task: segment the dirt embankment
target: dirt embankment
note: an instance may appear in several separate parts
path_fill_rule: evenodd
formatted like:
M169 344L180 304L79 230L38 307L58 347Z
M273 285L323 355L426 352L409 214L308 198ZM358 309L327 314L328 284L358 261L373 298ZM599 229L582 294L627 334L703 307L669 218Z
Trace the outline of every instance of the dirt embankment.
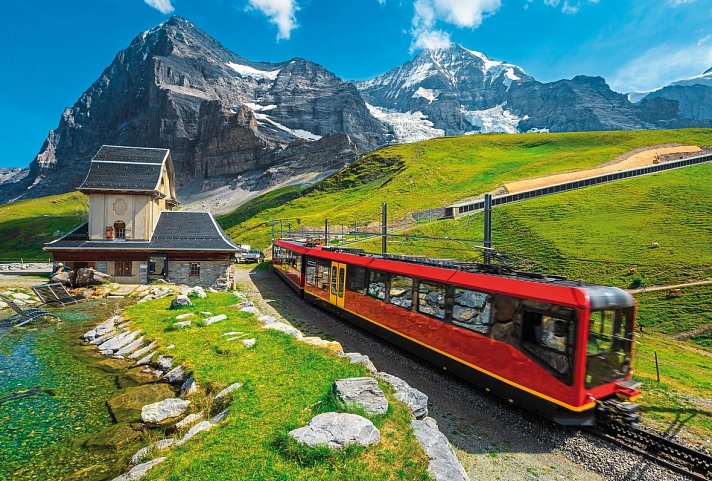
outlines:
M519 192L582 179L621 171L642 166L652 165L658 161L665 161L674 160L675 156L671 159L671 154L694 154L704 151L698 146L690 145L660 145L656 146L636 149L621 155L612 160L593 168L553 174L546 176L504 183L505 190L510 193Z

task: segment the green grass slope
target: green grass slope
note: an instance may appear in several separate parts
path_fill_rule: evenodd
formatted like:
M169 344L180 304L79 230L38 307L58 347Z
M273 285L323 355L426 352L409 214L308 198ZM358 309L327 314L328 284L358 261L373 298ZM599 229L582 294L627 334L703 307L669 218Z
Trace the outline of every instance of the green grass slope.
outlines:
M597 166L635 148L670 143L712 145L712 129L682 129L665 131L643 131L524 134L519 135L493 134L434 139L423 142L385 147L359 159L350 166L301 193L299 197L277 205L262 197L249 202L232 214L222 217L220 223L236 241L266 248L269 243L271 218L288 219L294 229L302 225L321 226L327 217L332 225L362 223L379 219L381 201L389 202L389 218L398 219L411 212L437 207L492 190L508 181ZM246 220L246 211L254 215Z
M87 196L77 192L26 200L0 205L0 261L17 261L21 258L28 259L44 259L48 257L42 250L43 244L54 239L60 234L65 234L72 230L86 220L88 207Z

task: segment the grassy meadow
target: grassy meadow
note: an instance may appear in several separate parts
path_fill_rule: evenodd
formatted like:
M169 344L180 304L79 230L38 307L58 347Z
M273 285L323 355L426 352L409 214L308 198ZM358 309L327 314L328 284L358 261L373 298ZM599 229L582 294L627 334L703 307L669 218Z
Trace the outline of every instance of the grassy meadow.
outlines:
M316 414L336 410L349 411L331 395L331 385L336 379L367 375L365 368L325 350L301 343L281 332L264 330L253 316L231 306L240 300L231 293L210 293L207 299L193 299L193 307L169 310L170 299L161 299L136 305L126 310L124 315L149 338L159 340L161 346L175 345L170 352L177 362L191 370L200 386L214 393L236 381L244 384L232 396L230 413L222 424L175 450L166 461L150 472L147 480L310 480L430 480L427 472L428 460L416 440L410 427L411 416L406 406L397 400L387 385L382 384L390 403L388 414L377 416L367 415L381 431L381 442L367 448L351 447L339 452L301 447L286 435L290 430L303 426ZM194 311L193 326L178 330L171 330L176 315ZM248 350L239 340L228 341L224 333L229 331L246 333L243 338L256 338L256 346ZM228 319L205 327L199 320L201 311L227 315ZM191 410L210 408L204 399L196 398Z
M22 258L32 260L47 259L48 257L42 250L43 245L59 236L68 233L87 219L88 197L78 192L63 194L14 202L0 205L0 238L2 242L0 249L0 261L18 261Z

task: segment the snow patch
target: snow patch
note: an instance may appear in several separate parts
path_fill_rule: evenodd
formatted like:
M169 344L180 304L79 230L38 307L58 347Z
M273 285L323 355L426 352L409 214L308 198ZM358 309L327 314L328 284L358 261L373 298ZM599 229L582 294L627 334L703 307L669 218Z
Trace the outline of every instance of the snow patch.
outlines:
M370 113L376 118L392 128L395 134L396 141L400 143L407 143L430 139L431 138L444 136L444 130L434 128L433 123L420 111L404 113L381 108L366 103Z
M254 111L257 112L267 111L275 109L277 106L273 104L267 105L261 105L253 103L248 102L244 104Z
M275 80L277 76L280 72L280 69L270 71L260 70L254 68L249 66L235 63L231 62L226 62L226 65L242 76L246 76L251 77L257 79L262 79Z
M424 63L417 66L405 80L402 86L403 88L407 88L417 84L430 76L433 65L432 63Z
M504 103L486 110L472 111L463 110L465 120L475 127L479 127L479 131L468 132L467 134L500 132L507 133L518 133L517 126L522 119L513 114L504 108Z
M427 99L431 103L435 100L438 94L431 89L426 89L422 87L419 87L412 96L412 98L416 98L421 97Z
M320 135L312 134L314 133L301 129L291 129L271 119L268 115L256 112L254 114L258 121L268 122L279 129L291 134L296 137L310 141L315 141L321 139Z

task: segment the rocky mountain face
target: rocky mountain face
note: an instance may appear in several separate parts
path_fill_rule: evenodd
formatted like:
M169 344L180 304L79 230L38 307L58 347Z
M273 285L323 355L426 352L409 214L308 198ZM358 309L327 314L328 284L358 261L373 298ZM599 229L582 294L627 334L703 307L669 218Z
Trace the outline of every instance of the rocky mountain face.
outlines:
M484 54L453 45L445 49L421 51L413 60L374 79L356 83L373 114L392 128L398 141L409 141L443 135L496 132L616 130L710 126L709 97L711 89L698 85L676 84L646 96L643 101L633 104L626 95L613 92L602 77L577 76L572 79L546 83L538 82L518 66L490 59Z
M690 78L674 82L643 97L643 102L655 99L666 99L677 102L680 114L685 119L689 119L695 121L712 121L712 67L700 75Z
M104 144L162 147L171 149L179 183L184 184L214 178L242 176L245 189L262 189L304 172L322 173L340 168L360 151L367 151L388 142L389 130L372 116L356 88L315 63L300 58L276 64L249 61L234 54L185 19L174 17L159 26L136 37L126 49L120 52L112 63L71 108L65 110L56 129L50 132L40 151L30 165L28 175L20 181L0 183L0 201L59 193L75 189L84 180L91 157ZM271 174L266 178L260 174L269 169Z

